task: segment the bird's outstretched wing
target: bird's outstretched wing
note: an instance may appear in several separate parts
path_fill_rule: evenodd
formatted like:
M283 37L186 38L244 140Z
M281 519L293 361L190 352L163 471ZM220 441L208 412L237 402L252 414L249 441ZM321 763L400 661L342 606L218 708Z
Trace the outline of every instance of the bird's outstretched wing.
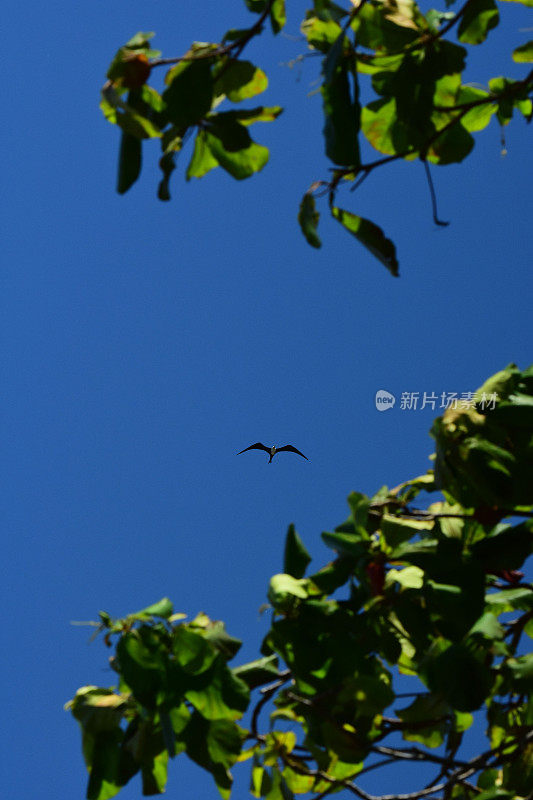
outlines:
M271 449L267 447L263 444L258 442L258 443L253 444L236 454L240 454L252 449L256 449L263 450L268 453L270 454L271 450Z
M276 452L287 451L296 453L303 457L304 459L309 460L306 456L293 446L291 445L287 445L276 449Z

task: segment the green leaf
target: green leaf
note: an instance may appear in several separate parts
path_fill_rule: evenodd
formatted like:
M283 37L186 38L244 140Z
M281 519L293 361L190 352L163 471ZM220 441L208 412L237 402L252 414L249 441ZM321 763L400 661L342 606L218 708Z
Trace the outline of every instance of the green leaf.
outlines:
M366 495L362 493L353 491L348 496L347 501L352 513L353 524L355 532L364 538L369 539L369 533L367 529L368 525L368 513L370 506L370 498Z
M504 630L498 621L497 617L493 613L487 612L480 617L473 626L468 633L469 636L478 635L490 641L495 641L504 638Z
M242 124L247 126L256 122L270 122L275 120L283 111L282 107L276 106L271 107L259 107L252 109L240 109L233 112L228 112L228 116L234 114L235 119Z
M233 674L245 682L250 689L252 689L275 680L279 677L278 664L278 659L276 655L272 655L261 658L249 663L232 669Z
M335 67L331 80L325 81L321 89L322 95L325 120L324 133L326 144L326 155L333 163L344 166L357 166L360 162L358 135L360 124L360 108L357 96L357 81L355 85L356 97L352 99L347 69L344 64L340 64Z
M404 709L397 711L398 717L408 724L406 728L402 728L402 736L405 740L419 742L430 748L439 747L443 743L449 727L449 718L450 710L448 704L440 698L430 694L426 694L416 698L412 704ZM413 727L408 727L411 722Z
M142 778L143 796L152 795L164 793L166 788L168 767L169 754L166 749L152 756L148 763L144 763L141 770Z
M515 49L512 54L512 57L515 62L522 63L529 63L533 62L533 41L530 40L529 42L516 48Z
M274 0L270 10L270 18L272 29L274 34L278 34L286 24L286 17L285 0Z
M119 775L120 755L120 745L124 735L122 730L119 728L113 731L104 732L95 737L92 746L92 758L89 768L89 780L87 790L87 800L108 800L117 794L122 786Z
M387 546L394 548L414 537L418 533L423 530L431 530L435 523L422 520L401 519L388 514L383 514L380 526L381 534Z
M337 532L322 532L321 537L327 546L332 548L340 554L351 556L359 558L367 554L369 550L369 541L356 534Z
M288 529L285 542L284 561L284 573L292 576L295 578L303 578L307 567L311 560L311 557L306 549L293 524L291 524Z
M209 669L218 655L217 651L202 634L191 629L187 626L181 625L176 630L174 634L173 645L173 651L176 661L185 672L193 675L197 675Z
M269 153L267 148L253 142L245 126L236 121L235 117L229 111L227 115L222 113L209 117L209 125L206 129L206 142L212 154L222 168L235 178L239 180L247 178L262 169L268 161Z
M533 590L528 587L519 587L521 588L508 589L488 594L485 599L488 606L498 614L511 611L520 610L528 611L533 608Z
M138 32L127 42L125 46L130 49L144 49L149 47L149 40L155 36L155 32Z
M235 723L225 719L213 721L207 721L200 714L194 713L185 731L187 753L192 760L212 774L223 800L228 800L230 793L233 779L229 770L236 762L241 751L243 736L242 732Z
M504 569L512 570L519 569L533 550L533 522L526 521L514 527L507 526L502 530L496 530L475 543L471 549L473 555L482 565L486 571L498 571Z
M150 49L149 41L155 34L152 32L139 32L132 37L125 45L118 50L113 59L107 73L107 77L112 81L120 81L124 74L125 66L129 57L136 55L142 55L148 58L156 58L161 55L160 51Z
M203 119L210 110L213 100L213 80L210 63L210 59L197 59L199 60L181 62L168 73L167 80L168 86L162 96L166 106L166 113L170 121L179 129L183 130Z
M480 707L490 692L493 680L490 668L485 662L485 651L479 652L466 643L462 642L450 645L445 644L440 639L436 651L432 648L427 654L425 660L421 666L429 687L433 692L438 693L455 709L459 711L474 711Z
M331 594L338 588L346 583L353 572L355 564L354 559L350 557L342 556L333 561L328 564L316 573L310 576L309 580L321 590L324 594Z
M290 604L295 598L306 599L309 595L308 588L308 581L304 579L297 579L288 574L277 574L271 578L268 591L268 599L276 609L281 609L285 607L288 601Z
M317 229L320 215L317 211L314 197L311 192L306 192L303 197L299 208L298 219L301 229L308 243L315 248L321 248L321 241L317 233Z
M343 55L344 46L347 41L343 31L341 28L340 32L329 50L323 62L322 72L323 72L325 83L330 83L334 77L337 69L340 65L340 62Z
M358 12L351 24L352 29L356 31L356 43L372 50L378 50L385 53L401 51L404 47L418 38L419 34L417 25L413 20L405 19L405 24L395 24L393 18L387 19L388 14L394 14L394 9L402 9L398 4L384 4L374 5L367 2ZM404 4L407 8L410 4Z
M141 170L142 162L142 147L141 140L135 136L122 132L121 137L118 172L117 193L124 194L133 184L138 178Z
M478 131L484 129L489 123L492 117L496 112L496 106L491 102L487 102L476 106L469 110L461 119L461 124L467 131L472 132ZM459 105L486 99L489 100L491 96L488 92L475 88L467 86L461 86L457 94L455 102Z
M392 241L386 238L381 228L365 218L358 216L337 207L332 207L332 215L336 219L370 251L381 263L385 265L392 275L397 277L399 274L399 265L396 256L396 250Z
M256 67L249 61L240 61L236 59L221 62L220 77L215 79L214 88L215 95L225 95L233 102L238 102L252 97L266 90L268 83L267 75L260 68Z
M405 589L419 589L423 587L424 573L419 567L411 566L400 570L392 569L387 572L386 579L386 584L387 586L395 582L399 584Z
M474 140L460 122L456 122L455 124L443 131L433 143L427 153L427 160L433 163L444 165L452 163L459 163L470 153L474 146ZM444 125L438 125L439 128L443 129ZM448 118L445 124L449 122Z
M533 7L533 0L506 0L509 1L514 2L518 2L527 7Z
M189 180L193 177L200 178L219 165L210 148L207 141L207 134L205 130L200 129L196 136L192 158L189 164L186 175L186 179Z
M493 0L471 0L466 6L458 28L457 35L459 40L464 43L473 44L479 44L486 40L489 31L498 25L499 21L499 13L496 5Z
M257 13L261 13L265 8L267 0L244 0L247 7L250 11Z
M204 628L203 634L216 650L221 653L225 661L229 661L237 654L240 649L242 644L241 640L231 636L227 632L223 621L213 621L209 620L207 624L200 626ZM199 628L198 617L191 623L191 627Z
M221 42L224 43L237 41L242 39L248 35L250 28L238 29L234 28L227 31L222 38Z
M513 114L513 98L508 94L509 90L513 90L514 86L517 82L501 77L497 77L489 80L489 89L496 96L495 98L498 103L497 115L499 122L503 125L507 125L511 119Z
M410 128L406 123L398 119L396 102L394 98L384 98L370 103L361 109L361 129L364 135L373 147L380 152L389 155L395 155L408 151L412 145Z
M159 694L165 690L167 685L166 674L166 651L157 633L150 626L145 625L137 630L133 630L123 635L118 642L116 651L121 675L137 700L147 708L155 708Z
M306 38L309 46L324 53L330 52L331 47L338 39L341 33L341 28L339 24L333 20L325 20L314 16L302 21L301 27L301 31Z
M159 601L133 614L135 618L140 620L149 619L152 617L159 617L167 619L173 614L173 605L170 599L165 597Z
M211 668L189 680L184 696L206 720L220 720L225 719L234 720L240 718L248 707L249 699L249 690L247 684L231 671L219 656Z
M531 693L533 686L533 655L532 653L516 658L507 659L506 667L511 673L514 684L513 691L520 693Z

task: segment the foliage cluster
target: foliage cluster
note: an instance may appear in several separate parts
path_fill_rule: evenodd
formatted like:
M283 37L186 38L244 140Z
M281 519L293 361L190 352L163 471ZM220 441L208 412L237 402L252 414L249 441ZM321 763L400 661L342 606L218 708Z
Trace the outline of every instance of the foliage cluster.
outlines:
M448 10L455 0L446 0L446 10L431 9L423 14L414 0L351 0L347 9L330 0L313 0L300 25L308 55L321 57L320 89L323 103L325 153L331 164L330 177L314 179L302 198L297 219L310 246L319 247L317 198L326 197L331 215L396 276L399 268L395 245L374 222L336 205L338 190L346 185L353 191L375 169L400 159L423 162L429 183L435 222L440 225L429 164L446 165L463 161L474 148L474 134L487 127L494 116L503 129L516 113L532 120L533 70L520 81L497 75L484 87L463 82L467 61L467 46L478 46L499 23L501 3L491 0L467 0L458 11ZM219 166L237 180L250 177L267 165L269 149L253 140L249 127L258 122L273 122L283 110L278 106L244 108L242 104L263 92L269 83L265 71L240 56L247 45L262 32L268 20L275 36L286 24L285 0L245 0L247 8L258 17L249 28L227 30L220 43L194 42L182 57L164 58L150 46L151 33L138 33L119 49L108 71L100 105L107 120L122 128L117 191L124 194L140 176L143 139L161 140L159 199L170 200L169 182L178 157L189 139L194 140L185 178L200 178ZM521 65L533 62L533 41L516 46L511 57ZM146 82L156 68L170 65L162 95ZM377 159L364 161L364 140L382 155ZM372 98L365 105L361 101L361 89ZM530 7L533 0L517 0ZM445 37L456 33L457 42Z
M81 726L84 755L89 772L88 800L107 800L140 772L145 796L165 791L169 759L183 753L211 774L223 799L229 798L232 782L231 768L238 762L251 761L251 795L269 800L290 800L299 794L321 798L344 789L362 800L413 800L442 797L460 800L527 797L533 785L533 655L523 654L522 634L533 637L533 588L518 571L532 551L533 520L533 367L522 372L512 365L491 378L476 394L474 405L447 409L431 429L436 442L435 468L392 489L383 486L372 498L354 491L348 498L350 516L322 539L336 554L331 562L309 573L311 558L292 525L287 532L283 571L271 579L268 596L272 619L257 661L231 667L240 645L220 623L200 614L189 623L183 614L175 614L168 598L120 620L101 612L98 629L113 652L110 662L118 677L117 688L82 687L68 706ZM408 794L393 794L376 798L359 786L359 777L371 770L412 761L435 767L431 783ZM485 721L487 749L466 761L461 746L476 715ZM402 675L417 679L415 691L405 700ZM416 507L415 501L432 492L442 493L426 508ZM495 392L500 400L489 408L479 399ZM269 709L269 724L261 724Z

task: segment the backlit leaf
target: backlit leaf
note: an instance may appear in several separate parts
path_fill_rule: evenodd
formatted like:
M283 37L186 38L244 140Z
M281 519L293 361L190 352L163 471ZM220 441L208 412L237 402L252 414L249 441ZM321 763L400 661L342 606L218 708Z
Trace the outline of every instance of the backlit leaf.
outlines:
M219 165L208 144L206 130L200 129L197 134L195 140L193 154L186 173L186 179L189 180L193 177L200 178Z
M315 199L312 193L306 192L302 199L298 215L298 220L302 231L306 239L310 245L316 248L321 248L321 241L317 233L317 229L319 220L319 213L316 209Z
M514 61L520 63L529 63L533 62L533 41L530 41L525 44L518 47L514 50L512 56Z
M251 62L231 59L221 64L220 77L215 79L214 90L216 95L224 94L233 102L238 102L252 97L266 90L268 83L267 75L259 68L254 66Z
M221 166L235 178L240 180L249 177L263 168L268 161L269 153L267 148L252 141L247 129L234 118L221 114L209 118L209 125L206 129L206 142L212 154Z
M353 235L382 263L386 266L393 276L398 276L398 270L399 266L396 256L396 250L392 241L385 237L382 229L369 220L336 207L332 207L332 216L336 219Z
M473 44L479 44L485 40L489 31L498 25L499 19L499 13L494 0L471 0L466 6L458 28L457 34L460 41L464 43Z
M274 0L270 10L270 17L272 29L275 34L279 33L285 25L286 21L286 17L285 0Z

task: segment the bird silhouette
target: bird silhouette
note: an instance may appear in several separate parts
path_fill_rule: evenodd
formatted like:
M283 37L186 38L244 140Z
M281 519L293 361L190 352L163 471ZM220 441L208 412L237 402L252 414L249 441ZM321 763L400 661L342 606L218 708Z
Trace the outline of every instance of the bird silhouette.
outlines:
M238 453L236 454L238 455L250 450L254 449L263 450L269 454L269 463L271 463L273 458L275 454L285 451L289 452L293 452L303 457L304 459L309 460L306 456L293 446L291 445L286 445L282 447L275 447L277 446L268 447L263 444L258 442L246 448Z

